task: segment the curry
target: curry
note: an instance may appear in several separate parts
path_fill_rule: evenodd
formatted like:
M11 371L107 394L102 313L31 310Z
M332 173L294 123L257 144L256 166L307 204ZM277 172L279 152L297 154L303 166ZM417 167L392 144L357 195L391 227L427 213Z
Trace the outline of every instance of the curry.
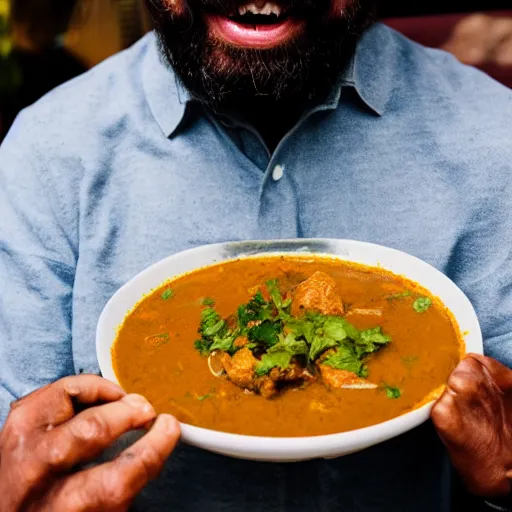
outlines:
M209 429L249 435L284 437L321 435L357 429L387 420L414 409L438 393L461 358L464 343L454 318L441 301L414 282L381 269L344 262L333 257L287 256L247 257L202 268L166 283L146 297L129 313L119 331L112 350L114 369L124 390L145 395L159 412L173 413L180 421Z

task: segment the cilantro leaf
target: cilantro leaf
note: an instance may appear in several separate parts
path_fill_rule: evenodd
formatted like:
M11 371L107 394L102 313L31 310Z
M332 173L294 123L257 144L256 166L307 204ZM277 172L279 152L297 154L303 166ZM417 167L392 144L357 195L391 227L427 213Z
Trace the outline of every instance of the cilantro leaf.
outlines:
M226 352L231 352L233 348L233 344L235 340L235 336L231 335L228 335L224 337L215 337L214 341L211 345L209 349L210 352L213 352L214 350L218 350Z
M197 398L197 400L202 401L206 400L207 399L212 398L213 394L209 393L201 396L199 396Z
M212 307L206 307L201 313L201 319L200 323L199 332L201 334L205 337L209 337L214 335L221 330L225 323L217 312Z
M273 304L277 310L278 314L281 318L288 317L289 315L289 307L291 306L292 300L291 298L285 299L283 300L278 280L274 279L267 282L266 285Z
M368 351L370 352L374 352L379 349L383 345L387 345L391 340L391 336L386 335L382 331L382 327L375 327L372 329L367 329L359 333L359 339L357 340L358 344L365 345L370 349L370 347L376 347Z
M338 317L332 316L328 317L323 325L323 330L326 336L336 341L344 341L347 337L347 333L345 329L346 323L342 318Z
M292 355L290 352L285 349L281 349L273 352L264 354L255 369L256 376L262 376L267 374L275 367L279 367L282 369L286 369L289 365L291 361Z
M271 280L266 283L267 288L269 292L271 298L277 309L281 309L283 301L277 279L274 280Z
M163 300L167 300L173 297L174 295L174 290L171 288L167 288L166 291L165 289L161 295L161 297Z
M344 319L340 319L343 321L344 327L347 337L354 341L358 341L360 337L360 332L355 326Z
M201 339L195 342L196 349L200 351L203 356L207 355L214 350L218 350L231 351L233 347L233 343L237 333L230 333L226 323L212 307L206 307L201 313L201 317L200 326L198 331L201 335Z
M387 397L390 399L397 399L401 397L401 391L399 388L386 385L384 388L386 392Z
M293 357L302 355L307 357L308 351L308 347L305 341L301 340L297 340L294 334L290 333L284 338L281 336L279 343L268 349L267 353L263 355L259 363L256 368L256 374L259 376L267 374L275 367L279 367L282 369L286 369L289 365Z
M202 332L205 337L209 337L214 335L220 332L225 326L225 321L221 319L216 322L216 323L208 325L203 327Z
M272 308L271 304L267 303L259 290L247 304L243 304L238 307L237 314L238 320L242 327L246 327L250 321L254 321L270 319L272 316Z
M384 334L381 327L377 327L369 329L360 332L360 337L359 342L369 344L371 343L376 344L380 344L384 345L390 342L391 340L390 336Z
M430 298L426 297L421 297L417 299L416 299L414 303L413 302L413 307L417 313L422 313L428 310L432 304L432 300Z
M248 337L249 341L253 342L257 342L268 346L272 346L279 342L279 335L282 330L282 324L279 322L273 322L269 320L266 320L261 323L250 328L248 332Z
M311 344L315 335L315 325L314 321L310 318L306 317L300 318L292 318L286 319L285 324L287 328L291 330L296 338L303 337L307 342L307 343Z
M302 340L297 340L296 336L292 333L290 333L281 341L275 346L270 349L269 352L272 352L281 346L293 355L308 355L308 346L306 342Z
M212 343L207 340L203 339L200 339L195 341L194 345L196 350L200 352L202 356L206 356L209 355L210 351L210 344Z
M399 293L396 293L388 296L385 298L389 301L405 298L411 295L411 292L407 290L407 291Z
M312 361L316 360L324 351L330 348L334 347L338 345L336 341L330 337L324 336L314 336L309 353L309 359Z
M207 297L202 300L202 305L207 306L213 306L215 305L215 301L213 298Z
M391 337L383 333L381 327L375 327L377 328L368 329L360 332L359 338L356 342L356 350L359 355L363 356L377 351L387 344L391 341Z
M313 341L315 334L315 326L313 322L311 321L307 321L303 323L302 331L303 335L307 342L311 344Z
M337 349L335 353L327 357L322 363L326 365L337 369L344 370L355 373L358 376L363 378L368 376L366 367L362 362L351 346L347 344L343 344Z

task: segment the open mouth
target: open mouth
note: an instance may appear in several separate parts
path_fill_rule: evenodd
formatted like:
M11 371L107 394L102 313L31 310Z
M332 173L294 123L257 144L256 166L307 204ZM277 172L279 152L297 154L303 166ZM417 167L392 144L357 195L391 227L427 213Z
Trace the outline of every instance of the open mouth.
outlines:
M240 6L237 12L230 16L224 16L216 14L206 14L207 22L210 30L214 36L224 41L239 47L259 49L269 49L283 44L294 38L302 29L305 24L304 20L295 18L276 3L258 0Z

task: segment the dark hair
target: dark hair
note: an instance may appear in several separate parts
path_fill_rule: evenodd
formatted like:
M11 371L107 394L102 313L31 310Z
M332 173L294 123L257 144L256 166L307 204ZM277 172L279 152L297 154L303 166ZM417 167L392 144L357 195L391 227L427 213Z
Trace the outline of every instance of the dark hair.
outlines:
M52 44L57 36L67 31L75 8L79 0L11 0L11 22L15 25L17 24L23 26L28 36L37 47L41 48Z

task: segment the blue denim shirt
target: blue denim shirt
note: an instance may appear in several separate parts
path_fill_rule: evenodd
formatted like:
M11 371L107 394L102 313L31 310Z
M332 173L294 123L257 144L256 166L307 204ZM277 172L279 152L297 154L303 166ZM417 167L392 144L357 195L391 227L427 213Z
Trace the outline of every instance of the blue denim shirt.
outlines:
M392 246L422 258L451 277L470 297L480 317L487 354L512 364L512 146L511 142L512 92L472 68L464 67L446 53L421 47L378 23L366 32L351 63L327 102L307 112L271 155L256 132L233 119L219 119L192 102L169 69L159 60L154 34L150 34L133 47L55 91L20 115L0 150L0 423L6 417L11 400L60 377L81 372L98 372L94 343L96 322L105 303L120 286L144 268L167 255L201 244L233 240L306 237L352 238ZM246 511L441 512L449 510L450 469L447 458L429 422L410 433L360 453L334 460L283 465L240 461L181 446L160 477L140 495L135 510Z

